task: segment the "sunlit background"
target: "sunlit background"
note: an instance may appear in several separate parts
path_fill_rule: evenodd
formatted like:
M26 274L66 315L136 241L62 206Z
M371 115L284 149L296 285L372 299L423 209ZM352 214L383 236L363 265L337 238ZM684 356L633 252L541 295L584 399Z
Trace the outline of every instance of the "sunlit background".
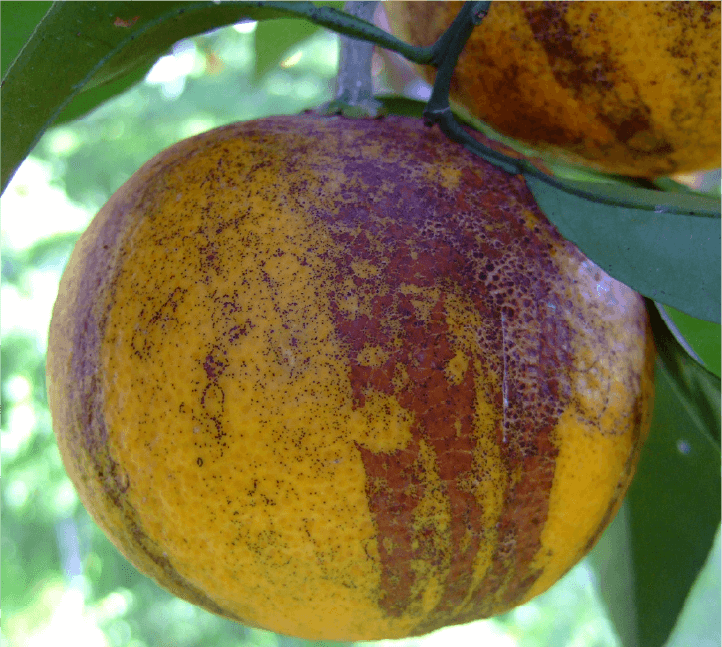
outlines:
M283 647L317 644L240 626L211 615L164 592L127 563L88 517L63 469L51 429L45 394L44 370L47 330L60 276L76 238L107 199L145 161L175 141L232 121L299 112L331 99L339 45L336 35L320 29L292 48L279 60L259 65L254 44L258 25L245 23L179 42L155 65L141 84L83 118L49 130L17 173L2 198L2 451L3 478L2 588L3 600L2 645L10 647L41 647L68 643L77 647ZM500 618L440 631L424 638L392 642L396 645L470 645L490 647L621 647L601 600L594 571L585 560L546 594ZM423 99L429 88L380 59L375 64L378 87L399 86Z

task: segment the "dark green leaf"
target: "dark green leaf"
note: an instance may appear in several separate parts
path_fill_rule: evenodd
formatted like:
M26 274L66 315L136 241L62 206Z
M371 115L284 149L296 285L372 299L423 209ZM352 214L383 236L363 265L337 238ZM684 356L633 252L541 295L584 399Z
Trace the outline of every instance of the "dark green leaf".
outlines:
M405 97L394 95L382 95L374 97L382 103L386 114L393 114L418 118L422 117L425 106L423 102Z
M2 20L0 24L2 28L2 37L0 41L2 51L0 60L3 78L8 69L41 21L52 6L52 2L9 1L1 3ZM152 65L152 62L98 88L81 92L61 114L56 123L67 121L83 116L103 102L124 91L143 78Z
M719 428L720 380L691 359L672 334L652 302L647 303L660 357L656 373L657 389L652 430L629 495L618 515L590 554L590 562L596 570L601 584L601 592L624 647L661 647L684 605L689 590L706 558L719 521Z
M54 4L3 79L2 109L5 126L2 131L2 181L3 189L19 164L30 151L41 134L83 88L99 87L140 68L145 68L174 42L182 37L203 32L221 24L252 17L262 9L236 3L215 7L210 3L160 2L97 2L69 3L59 2ZM62 69L58 68L58 61L63 61Z
M152 67L153 62L143 67L133 70L101 85L82 91L73 98L52 124L56 125L79 118L87 114L104 102L128 90L137 83L143 80Z
M708 371L692 358L672 333L655 305L648 301L648 310L658 353L679 404L683 406L689 419L694 424L691 428L695 433L707 436L708 441L716 447L719 455L720 441L720 393L721 385L720 378Z
M3 1L0 6L2 38L0 40L0 76L4 76L6 71L18 55L25 44L30 38L37 25L52 6L52 2Z
M719 378L721 372L720 367L722 356L721 331L720 325L693 318L686 314L669 307L665 307L666 313L676 326L680 333L691 347L693 351L701 360L704 366Z
M634 581L639 647L662 647L672 629L698 573L703 566L711 548L720 519L720 447L700 424L699 417L690 414L688 404L676 388L677 380L671 376L664 363L658 362L656 403L651 434L643 450L638 470L627 497L634 569Z
M541 209L565 237L573 242L587 255L611 275L645 296L707 321L720 322L720 232L719 201L705 196L682 193L668 193L625 186L590 182L550 181L528 174L525 178Z

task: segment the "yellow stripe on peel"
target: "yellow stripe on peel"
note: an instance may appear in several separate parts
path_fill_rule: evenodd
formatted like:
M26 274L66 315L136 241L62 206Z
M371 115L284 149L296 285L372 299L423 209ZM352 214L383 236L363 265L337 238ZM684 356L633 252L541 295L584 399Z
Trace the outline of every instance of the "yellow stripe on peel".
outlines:
M530 599L546 590L574 565L587 550L589 538L593 536L609 507L609 502L615 499L621 481L627 478L625 466L634 446L630 432L622 436L602 435L595 425L580 419L578 412L571 408L562 415L556 430L557 442L560 451L557 459L554 483L549 498L549 512L541 538L542 546L533 566L543 572L524 598Z

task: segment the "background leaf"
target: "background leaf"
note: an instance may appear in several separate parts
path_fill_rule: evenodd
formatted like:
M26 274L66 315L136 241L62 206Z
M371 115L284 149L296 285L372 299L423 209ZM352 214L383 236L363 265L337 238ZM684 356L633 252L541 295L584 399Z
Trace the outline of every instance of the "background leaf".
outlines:
M638 470L627 497L633 563L637 629L640 647L661 647L667 639L684 605L686 598L712 547L714 538L720 523L720 449L691 417L675 390L671 376L662 364L658 363L656 379L656 401L652 431L643 451Z
M720 449L689 415L688 410L678 397L672 379L662 363L658 362L656 370L656 391L654 416L650 436L643 450L637 473L621 510L590 555L590 560L597 572L603 597L624 647L663 647L684 607L690 591L709 557L720 522ZM704 644L689 639L689 632L698 637L719 634L719 625L712 616L692 627L681 627L676 633L675 647L688 647ZM715 591L698 601L719 615L719 586Z
M624 647L639 647L639 642L635 601L634 576L634 567L631 550L632 542L629 521L629 505L626 499L617 515L589 555L589 561L596 573L600 586L601 595L608 609L612 621Z
M289 50L303 40L311 36L319 30L318 26L310 22L294 19L281 19L277 20L260 22L256 27L255 36L259 43L264 44L257 52L255 66L255 72L257 80L270 70L278 65L286 54L293 54Z
M291 18L280 18L276 20L265 20L256 25L255 38L262 45L256 49L256 57L255 78L258 79L282 62L284 57L293 54L292 48L313 35L321 28L313 22ZM343 0L327 2L315 2L316 5L343 9Z

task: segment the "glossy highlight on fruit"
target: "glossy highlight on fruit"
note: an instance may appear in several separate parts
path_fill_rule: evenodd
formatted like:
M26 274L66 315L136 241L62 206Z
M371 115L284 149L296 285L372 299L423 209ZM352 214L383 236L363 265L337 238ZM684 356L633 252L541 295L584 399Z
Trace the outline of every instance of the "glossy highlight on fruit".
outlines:
M469 114L489 124L498 132L536 148L550 158L613 174L653 177L718 168L720 164L721 100L720 60L722 56L720 2L559 2L493 2L486 17L474 30L459 59L452 82L451 98ZM384 6L394 35L414 45L431 45L447 29L463 2L385 2ZM428 82L433 82L435 69L427 66L419 67Z
M139 570L185 600L242 623L310 639L361 640L410 636L504 612L546 590L589 551L620 506L648 430L652 397L653 343L642 298L607 275L560 236L539 210L523 181L490 165L416 120L397 116L371 121L303 115L232 124L180 142L144 165L106 204L80 239L65 270L51 323L47 368L49 400L61 454L85 507L120 550Z

